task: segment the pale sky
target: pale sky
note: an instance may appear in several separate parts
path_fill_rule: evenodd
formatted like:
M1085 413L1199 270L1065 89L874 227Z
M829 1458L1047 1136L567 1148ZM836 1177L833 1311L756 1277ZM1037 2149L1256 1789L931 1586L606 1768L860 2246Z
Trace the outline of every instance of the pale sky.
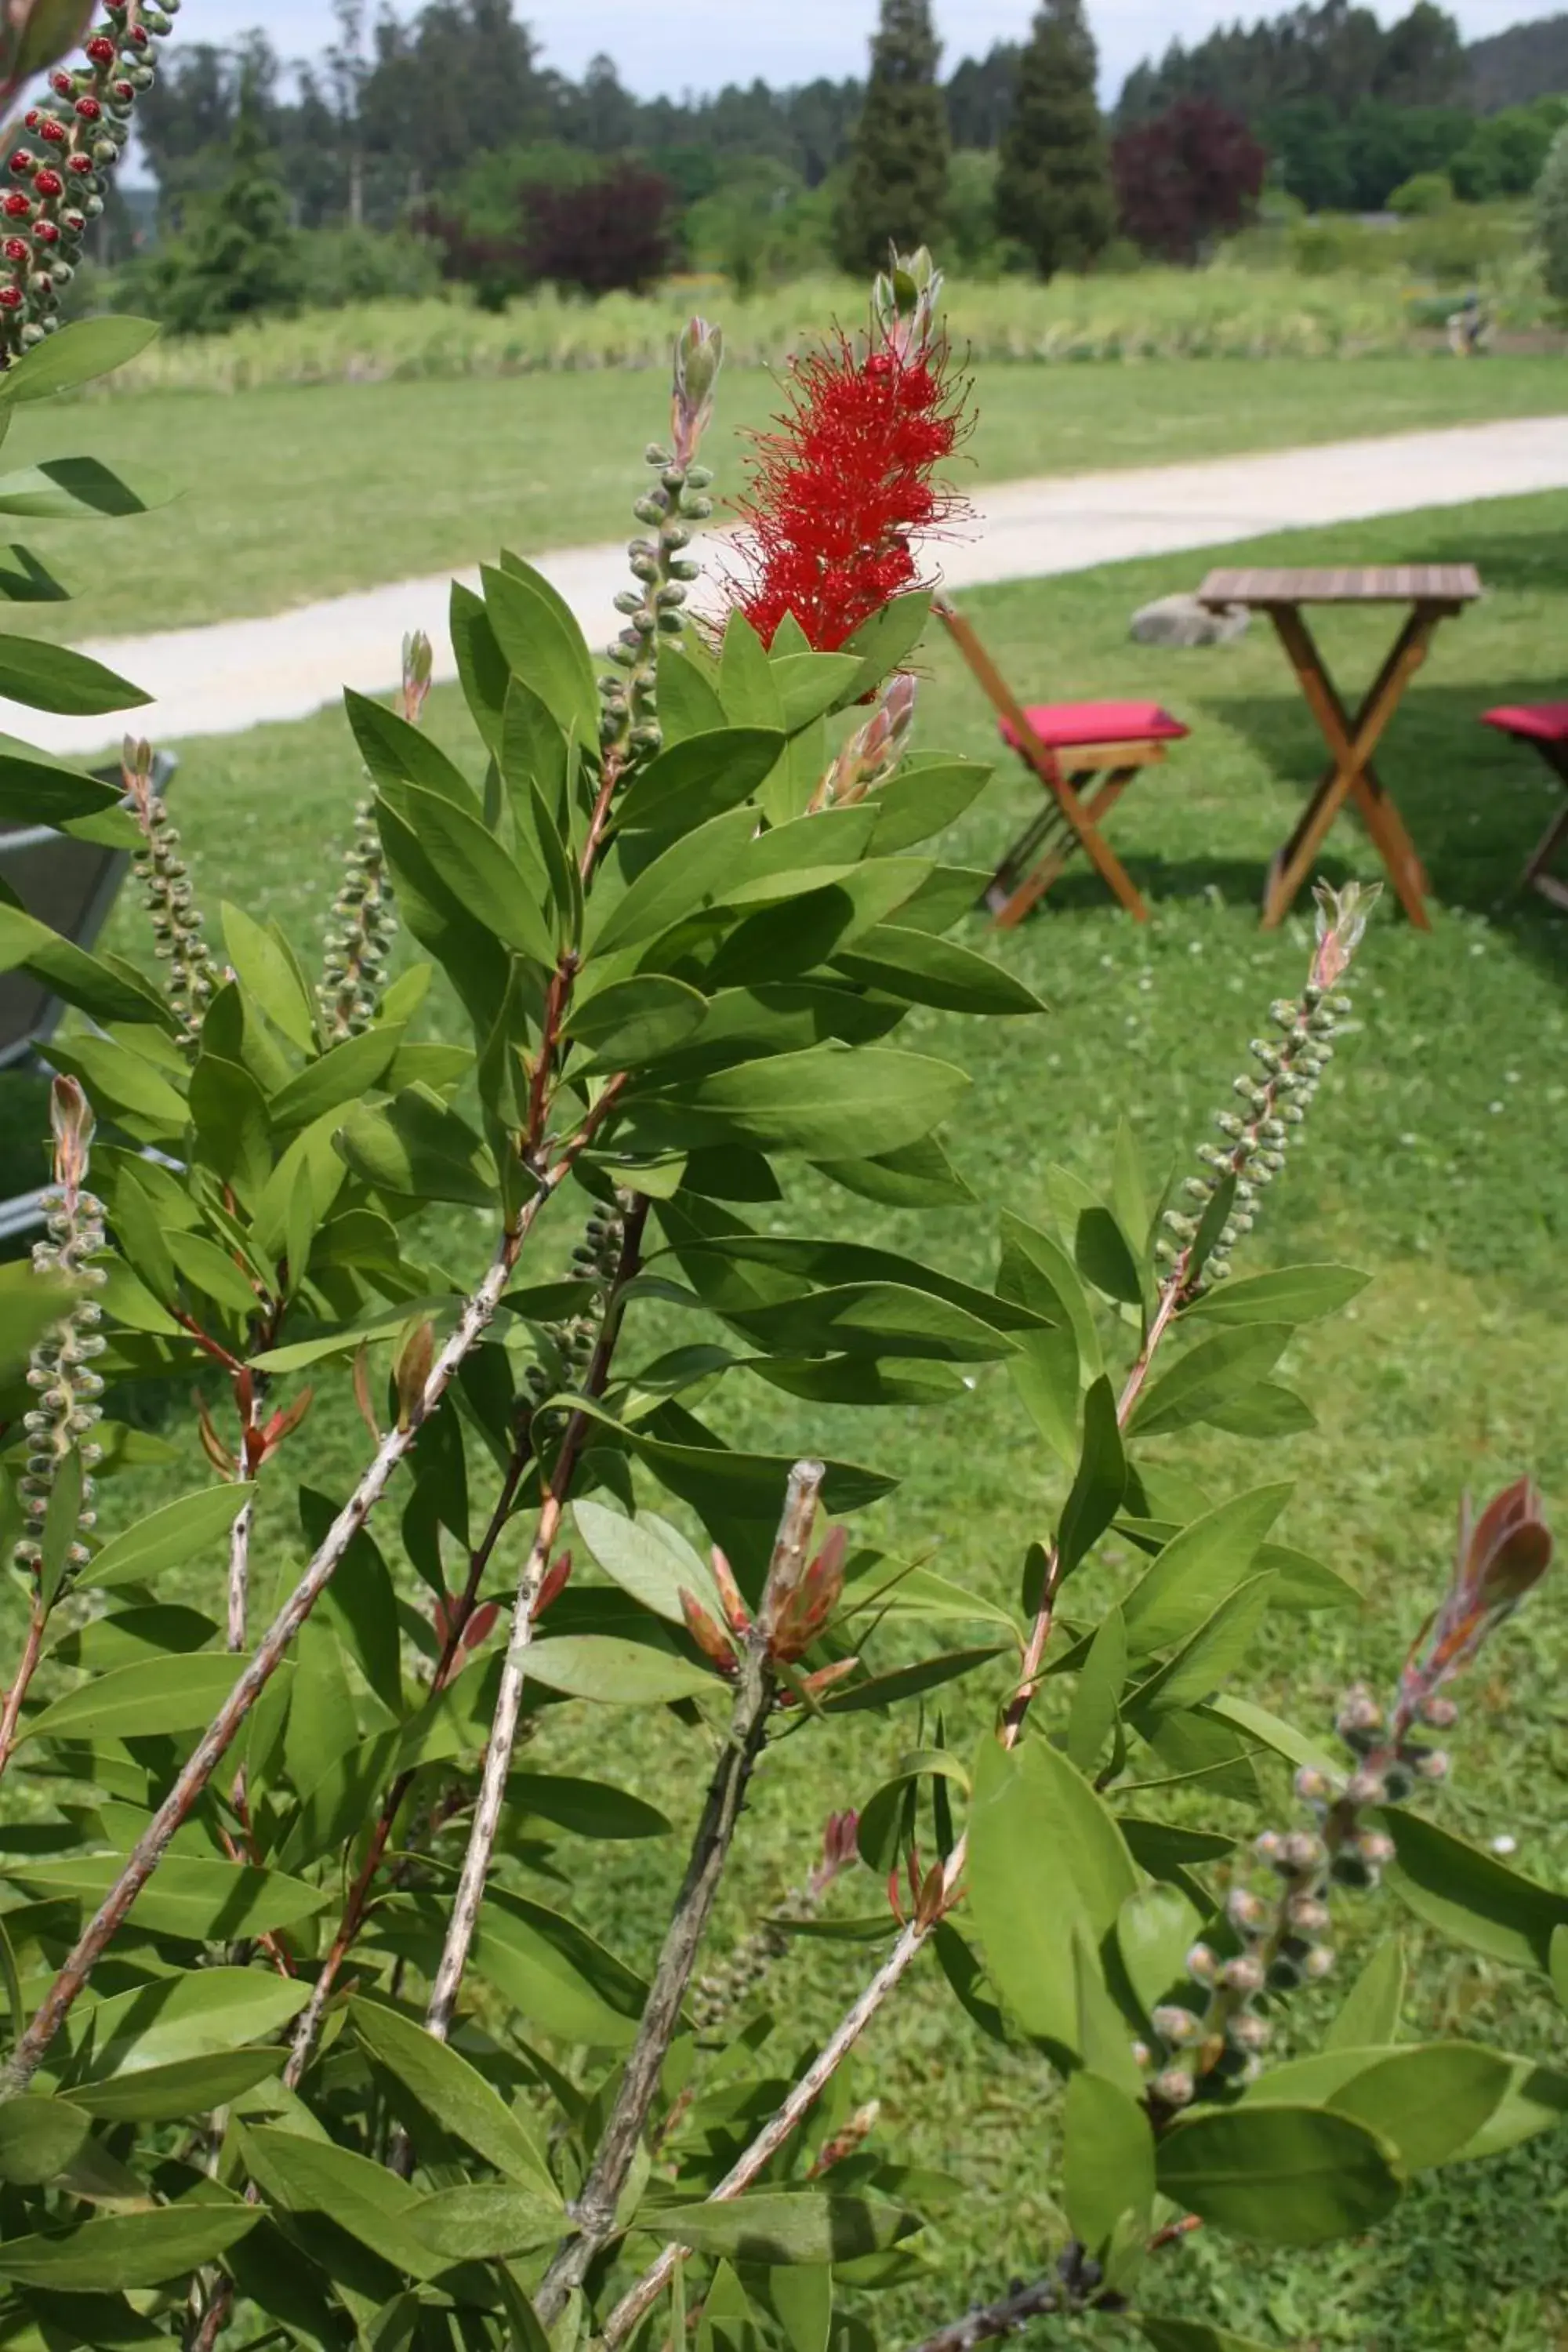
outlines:
M761 77L775 86L863 73L877 0L789 0L779 7L751 0L521 0L515 13L532 26L549 64L575 78L596 50L614 58L627 86L640 95L707 89ZM1271 15L1282 0L1170 0L1162 7L1142 0L1090 0L1089 18L1100 51L1104 98L1112 99L1130 68L1176 37L1190 40L1221 22ZM261 21L285 56L308 56L323 47L332 36L329 0L185 0L173 39L225 41ZM1032 13L1033 0L935 0L946 69L965 55L981 55L996 40L1021 37ZM1469 39L1559 12L1563 0L1444 0ZM1377 14L1385 23L1405 13L1408 0L1374 0ZM398 0L396 14L411 15L416 0Z

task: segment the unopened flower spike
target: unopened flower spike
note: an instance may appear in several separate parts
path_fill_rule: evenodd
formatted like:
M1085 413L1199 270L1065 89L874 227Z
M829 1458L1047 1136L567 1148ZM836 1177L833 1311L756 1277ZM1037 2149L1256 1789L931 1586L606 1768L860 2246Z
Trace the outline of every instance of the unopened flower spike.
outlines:
M912 674L900 672L890 681L874 715L848 738L813 796L808 814L853 805L889 779L903 758L912 727L918 686Z
M423 630L405 634L402 650L402 690L403 716L409 724L416 725L420 723L431 687L433 671L433 650L430 638Z
M598 678L601 707L600 738L602 756L623 769L639 755L654 755L663 742L657 710L658 656L660 641L679 641L689 584L700 576L700 565L689 555L693 526L711 517L710 471L694 461L711 416L723 349L721 331L695 316L679 336L672 353L671 447L651 445L645 456L657 478L632 509L637 521L657 535L634 539L627 549L634 586L620 592L614 603L626 623L609 650L615 667Z

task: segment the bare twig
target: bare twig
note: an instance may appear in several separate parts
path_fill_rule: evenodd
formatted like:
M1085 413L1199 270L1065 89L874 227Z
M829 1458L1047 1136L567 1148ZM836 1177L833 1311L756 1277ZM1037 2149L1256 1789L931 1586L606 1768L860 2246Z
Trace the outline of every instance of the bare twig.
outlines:
M575 2205L576 2235L559 2250L535 2298L536 2310L549 2326L615 2231L616 2210L643 2133L739 1821L747 1786L763 1748L778 1686L769 1640L774 1596L786 1596L799 1581L825 1472L823 1463L801 1460L791 1472L762 1608L739 1653L731 1723L713 1774L634 2047L624 2068L616 2100L597 2147L592 2170Z
M519 1580L510 1631L469 1839L426 2014L426 2029L438 2039L447 2039L470 1950L495 1843L521 1717L534 1612L577 1464L592 1423L587 1412L578 1408L569 1419L542 1499L532 1541ZM640 1244L648 1208L647 1196L638 1196L626 1219L621 1255L584 1392L595 1400L605 1386L625 1309L625 1290L640 1265Z
M710 2195L714 2202L739 2197L755 2180L807 2116L847 2055L902 1980L938 1922L933 1918L906 1927L887 1959L853 2004L831 2037L773 2115ZM686 2249L670 2245L616 2305L601 2333L606 2352L626 2339L656 2300L675 2268L686 2258ZM962 1841L948 1861L943 1875L944 1889L949 1895L956 1889L964 1857Z
M22 1709L40 1657L48 1612L35 1591L26 1634L17 1667L0 1710L0 1774L5 1771L19 1738Z

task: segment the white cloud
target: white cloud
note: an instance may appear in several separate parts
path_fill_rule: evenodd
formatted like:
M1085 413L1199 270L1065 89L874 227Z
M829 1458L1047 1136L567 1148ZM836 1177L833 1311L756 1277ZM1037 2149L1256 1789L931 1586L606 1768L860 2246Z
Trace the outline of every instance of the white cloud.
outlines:
M550 63L574 76L601 49L614 58L627 85L641 93L705 89L761 77L775 85L861 73L876 16L876 0L790 0L783 9L762 8L752 0L669 0L659 9L636 0L519 0L517 13L531 24ZM1111 98L1130 68L1177 37L1191 40L1220 23L1271 13L1270 0L1098 0L1089 13L1101 55L1105 95ZM310 55L330 38L328 10L321 0L187 0L188 10L174 38L226 41L262 19L285 55ZM935 0L948 68L962 56L982 54L995 41L1020 37L1030 19L1032 0ZM1515 22L1555 14L1562 0L1447 0L1468 38L1480 37ZM1386 21L1405 13L1405 0L1379 0L1377 13ZM400 0L399 13L411 14L416 0Z

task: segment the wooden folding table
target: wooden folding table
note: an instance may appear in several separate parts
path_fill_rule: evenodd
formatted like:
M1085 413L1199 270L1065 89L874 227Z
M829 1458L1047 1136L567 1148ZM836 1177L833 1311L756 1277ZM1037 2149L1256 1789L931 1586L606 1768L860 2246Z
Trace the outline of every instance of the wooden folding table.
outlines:
M1468 563L1330 570L1219 569L1209 573L1199 592L1199 602L1213 610L1241 605L1268 614L1332 756L1291 836L1270 863L1263 898L1263 927L1276 927L1288 912L1344 801L1352 798L1383 858L1393 887L1414 924L1430 929L1426 906L1426 877L1399 813L1371 764L1373 753L1408 682L1424 659L1437 621L1458 614L1482 593L1477 571ZM1352 716L1346 711L1302 614L1304 604L1337 605L1408 604L1410 611L1384 664Z

